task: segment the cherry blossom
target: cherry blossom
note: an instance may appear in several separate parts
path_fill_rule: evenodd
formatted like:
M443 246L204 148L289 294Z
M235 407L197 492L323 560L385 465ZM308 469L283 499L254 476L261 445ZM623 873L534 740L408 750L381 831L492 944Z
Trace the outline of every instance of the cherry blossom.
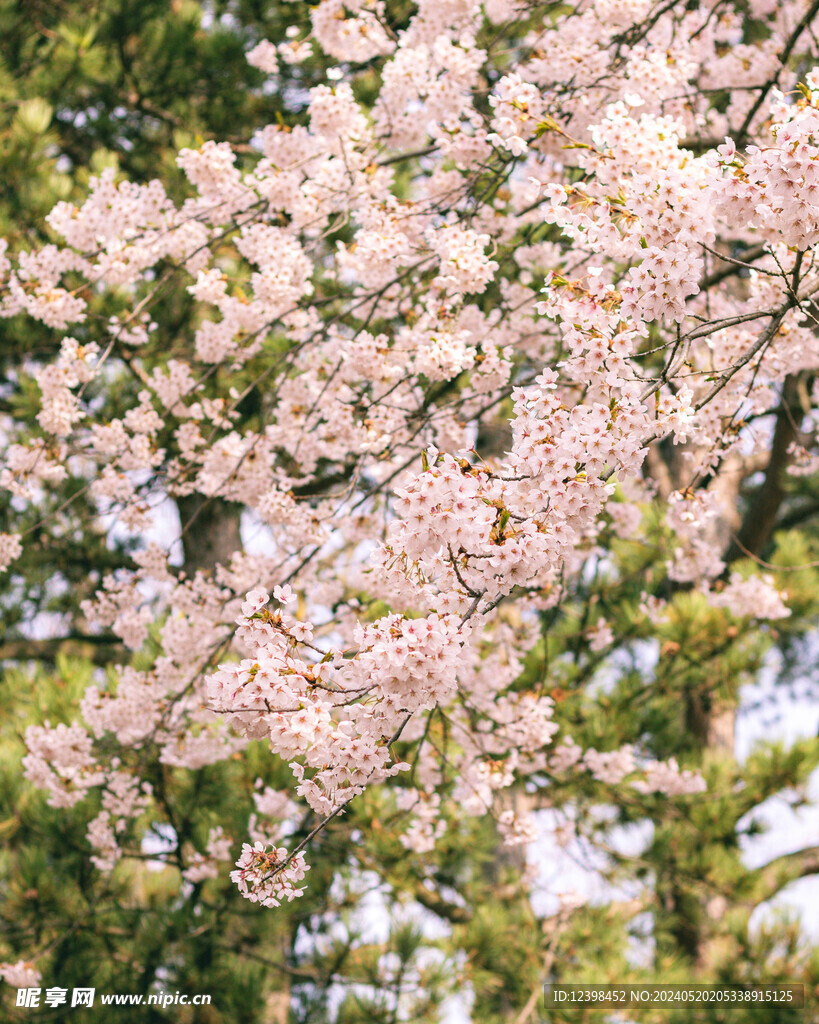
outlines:
M747 477L765 453L788 380L819 365L815 312L819 226L819 71L779 66L800 5L753 4L765 38L742 42L736 15L707 4L653 6L645 0L559 5L544 18L516 0L422 0L395 31L382 0L321 0L284 41L258 40L246 58L267 76L320 50L339 65L300 96L300 116L262 126L246 146L213 139L178 153L184 196L174 200L159 180L134 185L109 168L91 181L83 203L59 202L47 217L53 241L31 252L0 243L1 316L34 316L55 334L54 358L32 357L27 370L39 393L36 436L9 436L0 478L17 509L48 512L47 488L71 472L83 481L102 528L123 531L132 549L82 604L83 628L115 637L127 651L108 682L96 678L83 695L78 722L30 726L24 769L54 807L70 807L95 790L101 805L87 832L95 867L110 872L134 850L156 806L152 792L132 770L134 751L184 771L239 758L258 739L290 769L290 790L259 789L233 880L247 899L272 907L301 895L306 850L286 851L289 822L305 814L319 832L368 788L393 793L407 852L430 854L457 817L490 815L510 846L535 841L535 818L509 808L509 795L579 777L590 787L627 786L631 797L690 798L704 785L694 769L656 761L642 743L603 750L567 735L558 704L560 666L538 685L520 682L544 621L565 611L594 574L606 574L609 541L661 544L665 591L635 599L634 629L659 637L681 589L734 617L786 618L789 596L755 565L739 575L728 562L737 495L720 489L726 465ZM158 503L235 512L234 551L178 565L191 517L172 541L148 536ZM597 666L619 643L610 609L590 606L577 628L576 664ZM156 343L164 273L181 283L193 311L189 334L165 352ZM233 857L230 837L215 824L202 849L179 850L185 881L205 884ZM792 475L815 469L818 387L811 384L788 456ZM11 530L0 535L0 570L12 569L30 539ZM96 390L127 379L123 410L106 414ZM92 294L111 302L104 317L88 316ZM431 742L436 720L452 738L448 750ZM804 39L796 55L806 69L817 56Z
M252 845L244 844L241 855L231 876L242 894L252 902L257 902L264 906L278 907L285 898L289 903L305 891L296 887L309 869L304 862L303 854L299 853L289 859L284 847L267 849L260 841Z
M0 963L0 974L5 982L13 987L22 988L36 987L40 985L42 974L30 963L20 960L13 964L7 963Z

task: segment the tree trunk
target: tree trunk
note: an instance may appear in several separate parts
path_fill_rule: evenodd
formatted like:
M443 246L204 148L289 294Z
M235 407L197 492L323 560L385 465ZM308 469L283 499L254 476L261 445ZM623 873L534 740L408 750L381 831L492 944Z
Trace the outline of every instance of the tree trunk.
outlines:
M234 552L241 549L240 522L240 506L218 498L208 498L198 493L176 499L180 518L184 556L184 570L190 578L198 571L212 572L216 563L227 564Z

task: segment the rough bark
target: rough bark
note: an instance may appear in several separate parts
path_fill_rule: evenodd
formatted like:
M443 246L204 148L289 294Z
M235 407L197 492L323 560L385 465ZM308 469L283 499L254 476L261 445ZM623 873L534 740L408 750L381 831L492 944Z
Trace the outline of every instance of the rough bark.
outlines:
M177 499L181 526L184 555L184 570L191 577L198 571L211 572L216 563L227 563L234 551L241 550L240 521L240 510L238 506L218 498L208 498L202 495L196 494Z

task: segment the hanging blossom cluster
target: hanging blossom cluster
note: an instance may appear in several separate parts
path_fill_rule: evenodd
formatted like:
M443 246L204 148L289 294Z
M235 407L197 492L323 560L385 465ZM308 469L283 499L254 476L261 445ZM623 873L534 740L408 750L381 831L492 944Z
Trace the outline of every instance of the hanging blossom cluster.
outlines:
M255 589L243 604L237 636L252 654L237 664L224 665L207 679L207 690L213 710L230 716L237 728L254 738L267 737L273 750L288 761L299 783L297 790L318 814L332 814L371 783L384 780L409 765L392 763L389 742L406 718L454 695L462 646L469 631L460 631L457 622L434 615L409 620L395 614L355 630L356 651L346 658L343 650L330 650L318 661L312 643L312 625L292 619L285 611L269 611L267 592ZM279 600L291 597L278 587Z
M302 894L304 889L295 888L309 869L301 852L289 858L285 848L272 848L268 851L262 843L257 841L254 845L244 844L241 855L231 876L231 880L237 884L239 891L251 901L269 907L279 907L283 900L291 901Z
M765 449L787 379L819 367L814 301L819 283L813 247L819 238L819 71L800 84L779 57L810 40L787 41L803 5L751 3L767 30L746 43L732 5L653 5L643 0L560 6L542 20L512 0L420 0L405 26L393 32L381 0L321 0L285 40L259 40L247 58L269 76L321 52L338 64L286 122L262 126L242 156L226 142L208 141L177 156L190 193L176 204L159 181L137 185L105 170L80 205L61 201L47 219L57 241L35 251L0 251L1 316L33 316L61 337L56 359L31 366L41 397L37 436L10 436L0 484L35 508L71 468L83 478L100 517L135 539L146 536L158 500L240 512L264 539L262 553L237 549L179 571L179 547L140 542L127 562L102 576L83 608L86 628L103 631L141 658L84 693L81 722L30 728L25 773L62 808L98 790L102 808L88 829L96 867L107 871L131 851L156 804L134 767L147 755L170 767L194 770L240 756L249 740L263 740L292 769L292 795L259 795L233 879L245 897L271 907L302 893L304 852L287 853L282 822L300 810L326 824L369 786L393 787L408 851L429 852L445 833L448 814L491 815L511 845L534 839L533 819L503 804L511 789L546 787L572 773L642 794L686 796L703 789L698 775L634 747L586 751L560 727L550 685L520 682L543 621L590 576L610 538L641 538L647 502L659 502L672 541L664 554L670 584L698 587L714 607L773 620L787 615L786 597L762 576L724 578L733 499L713 484L726 463L749 466ZM184 284L195 312L189 338L169 355L157 274L167 272ZM215 828L202 850L181 851L188 883L205 882L231 857L232 838ZM576 659L596 664L621 642L603 616L582 628ZM102 420L96 395L126 372L139 380L127 410ZM0 533L0 569L14 572L27 538ZM639 606L645 628L660 628L665 606L647 593ZM359 73L377 77L377 97L367 110L352 87ZM665 476L651 469L661 441L677 453ZM815 437L799 438L800 459L814 458ZM100 293L109 301L106 318L89 315ZM195 530L197 512L183 528L182 546Z

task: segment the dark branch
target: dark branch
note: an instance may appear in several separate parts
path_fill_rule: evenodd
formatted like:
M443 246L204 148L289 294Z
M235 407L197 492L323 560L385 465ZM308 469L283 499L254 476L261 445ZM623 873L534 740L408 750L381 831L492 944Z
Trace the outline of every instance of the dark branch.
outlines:
M737 537L731 542L725 557L727 563L749 555L759 556L772 536L779 511L786 496L784 481L785 472L789 459L789 448L797 438L796 418L800 416L797 377L791 374L784 382L782 401L776 420L770 454L764 479L753 498L745 515Z
M45 639L22 639L10 640L0 645L0 661L40 661L53 663L59 654L87 659L99 666L126 660L129 653L118 638L110 635L91 635L73 634L64 637Z

